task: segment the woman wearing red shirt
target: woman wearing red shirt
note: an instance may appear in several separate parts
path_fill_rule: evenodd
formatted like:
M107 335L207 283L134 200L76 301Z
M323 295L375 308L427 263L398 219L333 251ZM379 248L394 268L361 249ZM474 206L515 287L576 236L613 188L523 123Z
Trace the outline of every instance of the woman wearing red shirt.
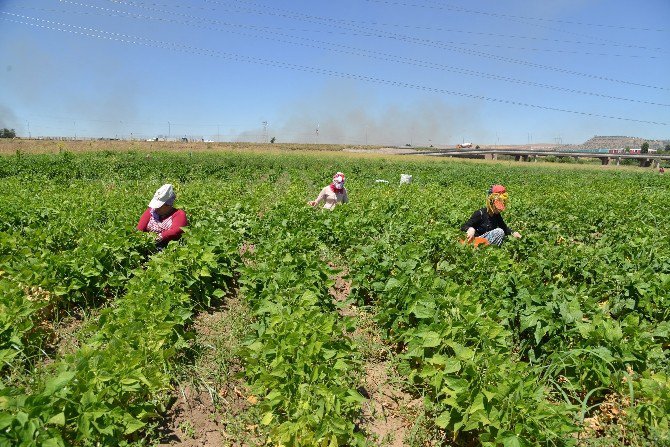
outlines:
M183 210L174 208L173 205L176 198L173 185L169 184L165 184L156 191L153 198L150 202L147 209L142 215L137 226L138 231L157 233L156 246L161 251L172 240L178 240L184 232L182 228L188 225L186 215Z

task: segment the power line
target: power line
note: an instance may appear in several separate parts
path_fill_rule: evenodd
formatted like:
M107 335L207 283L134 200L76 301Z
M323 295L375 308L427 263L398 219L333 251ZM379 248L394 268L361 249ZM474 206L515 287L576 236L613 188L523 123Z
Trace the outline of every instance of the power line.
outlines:
M603 27L624 30L655 32L666 32L669 30L661 29L643 28L627 26L606 24L590 23L557 19L550 19L538 17L517 16L508 14L497 13L493 13L485 11L474 10L442 4L418 4L387 0L365 0L369 2L380 3L389 5L447 10L476 14L508 19L534 20L536 21L551 22L572 25L576 25L592 27Z
M592 113L533 104L454 91L438 88L425 86L399 81L395 81L362 75L340 72L332 70L295 64L279 61L258 58L213 50L199 48L181 44L177 44L117 33L103 31L39 19L29 17L29 19L77 29L64 29L51 26L2 18L10 22L79 35L83 35L102 39L171 50L222 58L237 61L281 68L367 82L413 89L498 103L528 107L537 109L597 117L665 126L667 123Z
M447 41L441 43L452 45L465 45L527 51L544 52L552 52L566 54L578 54L590 56L639 58L657 59L657 56L634 54L625 54L599 53L569 50L546 48L522 47L506 45L465 42L459 42ZM173 13L174 15L189 19L194 19L198 21L205 21L231 27L259 29L272 29L276 30L287 31L285 28L271 27L262 27L251 25L237 24L210 19L204 19L200 17L179 13ZM77 2L66 0L60 0L61 3L65 3L77 6L81 6L107 12L111 12L138 18L147 18L147 17L128 12ZM153 12L165 13L165 11L156 8L129 2L115 0L111 0L115 3L129 6ZM374 32L368 31L362 34L350 33L346 33L346 35L359 35L384 38L385 36ZM184 23L170 19L166 19L158 17L148 17L153 20L164 21L171 21L175 23ZM582 43L580 42L570 42L573 43Z
M518 59L510 58L473 50L447 45L442 42L428 39L422 39L410 36L394 33L382 31L377 31L382 37L432 47L445 49L465 54L477 56L515 64L583 77L617 83L660 90L670 90L669 88L644 84L580 72L526 61ZM276 16L292 19L323 22L339 27L347 29L355 28L362 28L356 25L344 25L340 19L327 18L305 15L307 14L288 12L275 8L266 7L266 10L260 11L251 10L253 14ZM116 3L133 4L128 2L123 2L116 0L110 0ZM207 2L220 3L220 1L214 0L203 0ZM281 11L278 13L269 12L269 10ZM256 3L245 0L248 3Z
M539 68L588 78L641 87L663 90L670 90L664 87L655 86L584 73L557 67L553 67L526 61L499 56L472 50L449 46L441 42L427 39L420 39L410 36L405 36L393 33L385 32L378 32L377 37L384 37L432 47L441 48L468 54L529 66L535 68ZM297 17L302 17L311 20L324 21L329 23L334 22L342 22L337 19L316 17L303 14L295 14L291 13L288 15L283 13L277 14L265 11L252 11L251 12L256 14L277 16L294 19ZM124 4L147 9L143 6L138 6L131 2L115 0L109 0L119 4ZM352 27L339 24L334 25L348 29ZM204 0L209 1L220 2L212 0ZM354 28L360 28L355 25ZM278 10L275 8L268 8L273 9Z
M351 47L283 33L274 32L270 37L261 35L223 29L215 27L200 25L204 21L220 24L222 21L203 19L198 17L188 16L188 18L198 20L194 26L193 22L149 16L74 2L65 0L60 2L102 10L107 13L117 13L130 16L136 19L155 20L180 24L204 29L228 32L279 42L306 47L338 52L346 54L366 57L387 62L392 62L467 75L480 77L524 85L538 87L552 90L616 100L646 104L665 107L670 107L670 104L666 104L615 96L540 83L467 69L410 58L396 56L392 54ZM310 42L309 43L288 41L276 38L282 36ZM316 45L316 43L326 45L331 48ZM231 25L233 26L245 27L245 25ZM226 27L231 24L223 22ZM155 12L161 11L151 9Z
M479 14L488 16L504 18L513 22L543 28L552 31L584 38L601 41L605 45L622 45L621 43L607 39L598 38L567 30L551 27L544 24L533 23L528 21L539 21L565 23L571 25L579 25L595 27L606 27L633 30L654 31L663 32L667 30L653 30L641 28L627 27L623 27L615 25L591 24L587 23L570 21L555 19L549 19L533 17L516 16L507 14L495 13L473 10L441 4L437 5L423 5L411 4L381 0L369 0L367 1L382 3L408 6L413 7L420 7L449 10L471 14ZM642 45L637 48L645 48ZM662 48L656 48L658 51Z
M261 7L264 13L269 9L273 9L280 12L271 15L283 17L287 17L295 19L301 17L305 20L318 20L327 23L338 23L341 25L345 23L359 23L370 24L370 22L366 22L337 19L326 17L311 16L306 14L289 11L276 8L271 8L266 5L255 2L251 0L236 0ZM577 33L551 28L545 25L533 24L531 25L538 26L547 29L590 39L599 40L611 44L620 44L617 42L596 38ZM202 1L223 5L226 1L214 0L204 0ZM110 0L118 3L118 0ZM287 16L286 14L290 14L292 16ZM516 21L519 22L518 18Z
M608 42L593 42L555 39L544 37L494 33L478 31L460 28L450 28L407 24L401 23L390 23L369 21L365 23L371 26L378 26L388 28L403 28L429 31L450 32L480 36L497 37L530 40L546 42L561 43L580 45L592 45L612 47L612 46L635 49L640 49L668 53L661 47L652 47L607 41ZM352 33L338 32L321 28L317 29L292 28L250 25L232 25L269 30L275 30L305 32L324 34L360 36L375 36L371 33ZM24 5L16 5L15 8L20 9L47 12L63 12L63 9L45 8L40 8ZM91 13L79 11L73 11L77 14L90 15ZM193 9L190 5L173 5L173 7L187 7ZM119 11L120 14L133 15L133 13L123 11ZM61 3L66 3L77 4L74 2L67 2L64 0L60 0ZM214 8L211 8L206 11L218 11ZM351 20L352 23L363 23L363 22ZM108 9L95 6L89 6L93 8ZM156 18L156 20L166 20L161 18Z

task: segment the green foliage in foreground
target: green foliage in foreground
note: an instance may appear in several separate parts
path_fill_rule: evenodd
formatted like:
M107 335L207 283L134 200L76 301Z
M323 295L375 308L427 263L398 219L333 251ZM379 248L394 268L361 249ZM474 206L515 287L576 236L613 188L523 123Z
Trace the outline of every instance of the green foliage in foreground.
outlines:
M607 171L429 162L228 154L204 155L123 154L0 157L0 185L19 193L0 200L0 306L0 350L5 369L38 376L27 389L4 378L0 385L0 445L116 445L142 441L142 428L162 411L173 365L183 361L193 310L219 298L234 277L257 315L242 352L246 378L258 400L271 443L290 445L363 445L366 436L356 428L363 399L356 390L362 362L349 334L356 322L339 314L328 293L332 271L326 261L337 255L353 280L352 298L371 309L389 345L395 347L407 388L421 394L434 427L458 442L492 445L571 445L595 442L606 433L587 430L587 420L606 422L604 409L614 401L620 413L610 424L625 424L627 431L616 436L621 445L661 445L670 443L670 367L670 224L664 216L670 193L664 177L640 171ZM33 285L61 297L58 301L88 306L101 300L110 302L81 349L47 367L28 360L39 348L33 328L44 318L43 305L25 295ZM145 260L148 242L132 232L135 222L155 188L168 180L178 186L178 204L186 209L193 224L183 242ZM459 244L459 226L483 201L485 189L492 183L507 184L513 201L505 220L525 236L496 248L473 249ZM346 173L351 203L326 213L304 206L338 169ZM414 185L395 186L400 173L412 173ZM256 248L240 259L240 248L252 245Z

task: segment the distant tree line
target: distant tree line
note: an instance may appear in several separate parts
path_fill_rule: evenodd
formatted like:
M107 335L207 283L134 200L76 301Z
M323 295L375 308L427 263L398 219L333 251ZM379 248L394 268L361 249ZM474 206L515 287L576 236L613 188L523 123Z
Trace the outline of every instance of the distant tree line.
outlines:
M3 128L0 132L0 138L14 138L16 137L16 133L14 129Z

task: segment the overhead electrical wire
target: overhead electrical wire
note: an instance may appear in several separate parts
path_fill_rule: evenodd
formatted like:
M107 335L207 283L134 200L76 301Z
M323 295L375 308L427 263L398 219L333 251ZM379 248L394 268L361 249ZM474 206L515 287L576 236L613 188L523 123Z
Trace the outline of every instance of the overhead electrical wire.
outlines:
M306 66L280 61L247 56L215 50L205 49L177 43L172 43L118 33L104 31L31 17L24 17L34 22L27 22L3 17L1 19L14 23L107 40L183 52L227 59L236 61L275 67L348 79L353 79L377 84L394 86L436 93L505 104L521 106L543 110L634 122L666 126L668 123L594 113L533 104L454 91L438 88L419 85L406 82L389 80L375 77L348 73L315 67Z
M301 16L329 23L361 23L370 26L372 22L367 22L332 18L328 17L318 17L277 8L273 8L261 3L256 2L252 0L235 0L235 7L238 8L240 2L257 6L263 8L263 10L272 9L280 12L284 14L292 14L295 16ZM529 25L540 27L554 31L589 39L600 41L600 43L615 44L623 46L627 46L626 45L613 41L586 35L562 29L551 28L546 25L523 22L518 19L510 19L521 23L525 23ZM204 2L224 5L231 2L229 0L203 0ZM107 0L116 3L121 3L119 0ZM175 5L176 8L181 7L180 5ZM387 25L394 27L397 25Z
M651 31L664 32L668 30L655 30L643 28L628 27L617 25L610 25L586 23L556 19L548 19L536 17L518 16L507 14L495 13L484 11L473 10L460 7L455 7L443 4L412 4L395 1L375 0L369 0L367 1L387 4L400 5L407 7L420 7L447 10L469 14L480 14L490 17L506 19L515 23L542 28L550 31L598 41L603 45L614 45L619 46L623 44L613 40L596 37L573 31L572 29L558 28L541 23L536 22L554 22L567 24L571 26L579 25L593 27L606 27L624 30L644 31L647 32ZM643 46L629 46L643 49L647 48ZM654 48L657 50L665 50L661 48ZM667 51L662 52L667 53Z
M554 39L543 37L503 34L477 31L461 28L449 28L399 23L390 23L370 21L347 20L304 15L303 16L315 19L343 24L360 24L368 26L377 26L387 28L405 28L418 30L456 32L459 34L468 34L484 36L533 40L549 42L583 45L615 46L619 47L655 51L663 51L665 48L643 46L626 43L608 41L604 42L596 42L578 41ZM221 10L218 9L195 7L191 4L165 5L166 4L151 3L155 6L192 9L196 9L214 11ZM136 3L126 1L108 0L113 3L137 6ZM229 8L238 11L250 12L248 9L241 9L238 2L236 6ZM220 7L225 2L214 0L203 0L203 1L220 5ZM253 4L261 6L257 3L246 0L238 0ZM319 29L318 32L323 33L323 32L332 33L327 30ZM290 12L285 10L278 10L281 11Z
M617 25L597 23L586 23L582 22L558 19L550 19L539 17L517 16L509 14L498 13L494 13L486 11L473 10L465 8L452 6L445 4L428 4L410 3L391 0L364 0L370 2L391 5L409 7L429 8L455 11L501 18L539 21L593 27L603 27L624 30L655 32L666 32L669 30L661 29L645 28Z
M472 45L486 47L541 52L552 52L566 54L578 54L591 56L640 58L657 59L657 56L641 55L617 54L605 53L580 52L580 51L540 48L519 47L506 45L486 44L462 42L452 42L448 41L442 43L453 45ZM68 4L102 10L113 11L120 14L127 14L132 16L134 14L119 10L115 10L94 5L66 0L60 0L60 2ZM126 3L131 6L153 12L165 12L159 9L148 7L144 5L138 5L134 3ZM373 31L369 31L363 34L349 33L347 35L362 35L368 37L386 37ZM260 28L252 25L244 25L221 22L217 20L213 20L227 26L255 28ZM191 19L213 21L211 20L185 14L174 14L179 16ZM165 19L155 18L151 18L155 20L167 20ZM273 28L277 30L283 28Z
M198 28L218 31L231 32L241 35L306 47L338 52L346 54L360 56L388 62L394 62L403 64L473 76L477 76L495 80L583 95L593 96L608 99L646 104L665 107L670 107L670 104L666 104L616 96L551 85L493 74L410 58L397 56L392 54L325 42L313 39L282 33L275 32L270 36L260 36L256 34L234 31L202 25L201 22L206 22L236 27L246 27L246 25L231 24L217 20L204 19L193 16L188 16L189 19L195 19ZM181 24L182 25L193 26L193 22L186 22L174 19L149 16L76 2L60 0L65 3L92 8L107 13L126 15L136 19L149 20ZM293 42L276 38L278 35L309 42ZM316 44L329 45L335 48L328 48Z
M650 47L621 43L580 41L555 39L544 37L494 33L455 28L436 27L404 24L395 24L376 22L365 22L371 26L380 26L388 28L406 28L425 31L448 32L452 32L460 34L468 34L480 36L509 38L544 42L563 43L583 46L587 45L613 47L612 46L625 48L638 49L667 53L662 47ZM241 26L269 30L275 30L310 33L356 36L375 37L381 37L373 32L355 32L335 31L322 28L314 29L279 27L274 26L244 25L237 24L233 26ZM16 9L28 10L46 12L62 12L62 9L48 8L40 8L24 5L15 5ZM108 9L103 7L83 4L66 0L59 0L60 3L66 3L77 5L87 6L91 8ZM76 14L89 15L92 13L80 11L72 11ZM120 10L120 14L130 15L134 14ZM174 5L174 7L182 7L182 5ZM190 9L196 9L191 6Z
M341 25L363 29L358 23L362 23L368 26L397 27L401 27L435 31L450 31L462 34L466 33L496 37L529 38L526 36L513 36L491 33L483 33L464 30L426 27L418 27L407 25L388 24L375 22L362 22L303 15L312 19L333 22L333 21ZM658 57L649 55L627 54L597 53L560 50L560 49L525 47L467 42L459 42L447 41L442 44L478 46L521 50L525 51L550 52L591 55L609 57L623 57L656 59ZM153 7L149 6L145 3L140 4L136 2L124 0L107 0L114 3L152 11L157 11L157 7L164 7L196 9L191 5L169 5L152 3ZM560 43L568 43L582 45L587 45L614 46L610 43L596 42L563 41L557 40L532 38L535 40L552 41ZM385 37L389 34L384 35L380 35L378 30L365 29L365 36ZM625 44L619 44L615 46L641 49L662 50L661 48L648 48ZM234 9L241 12L247 12L256 13L258 12L242 9L238 4ZM76 2L63 0L59 0L62 3L79 4ZM174 14L186 16L187 15L174 13ZM317 32L323 32L322 29Z
M410 36L394 33L382 31L376 31L388 38L437 48L441 48L465 54L473 55L505 62L537 68L576 76L641 87L660 90L670 90L670 88L639 83L612 78L604 76L594 75L577 71L530 62L518 59L510 58L488 53L457 47L447 45L441 42L428 39L422 39ZM277 13L251 10L251 12L260 15L268 15L293 19L313 21L331 23L332 25L348 29L361 27L353 25L346 25L339 23L337 19L325 18L290 12L288 13L283 12ZM114 0L108 0L115 3L138 6L132 2ZM212 0L203 0L208 2L221 3L220 1ZM277 10L277 8L266 8Z

